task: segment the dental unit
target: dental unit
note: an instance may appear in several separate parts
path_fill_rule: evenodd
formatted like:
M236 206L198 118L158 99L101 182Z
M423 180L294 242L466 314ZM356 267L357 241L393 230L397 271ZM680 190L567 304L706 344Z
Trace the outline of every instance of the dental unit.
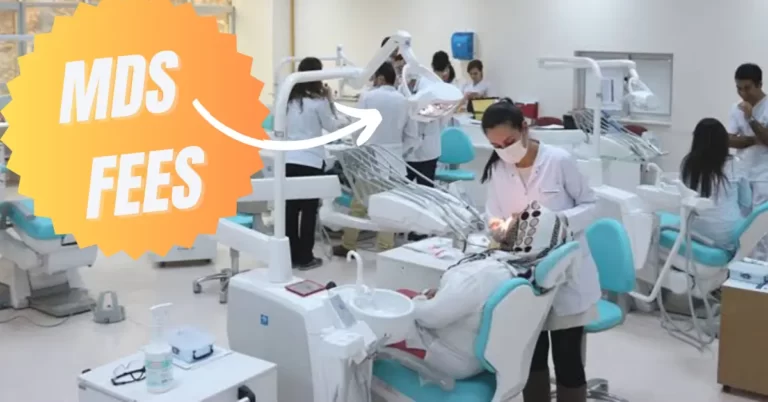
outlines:
M558 130L553 130L543 142L556 144L560 142L565 146L570 145L574 154L580 159L586 174L594 186L607 185L633 193L636 186L644 183L642 178L647 166L664 153L647 140L628 131L620 124L606 117L603 111L605 94L601 85L596 90L594 98L588 98L586 105L578 105L573 113L577 127L585 133L586 137L568 135L558 140ZM602 72L607 69L626 71L628 77L624 96L618 101L629 103L636 107L647 110L656 108L655 96L641 80L636 70L636 63L629 60L596 60L584 57L546 57L539 59L539 66L544 69L554 70L561 69L574 69L577 73L590 74L600 83L611 81Z
M662 181L663 172L653 161L663 153L647 140L629 132L602 112L603 94L599 89L593 102L586 101L588 109L578 109L573 112L575 122L586 134L587 142L573 142L571 151L580 159L581 167L590 178L598 197L599 208L604 215L620 220L624 225L630 237L638 280L638 290L629 294L644 310L659 308L663 327L673 335L699 348L706 346L717 336L718 326L716 320L718 305L711 302L711 295L727 278L729 261L738 261L745 257L763 234L756 224L764 219L758 211L746 219L743 226L735 236L740 246L736 253L715 249L712 244L691 231L688 226L697 213L709 207L711 203L677 181L670 183ZM601 83L604 78L601 69L620 69L628 71L627 94L624 100L640 108L653 108L655 103L651 92L639 79L634 62L627 60L595 60L579 57L540 59L540 66L549 69L568 68L589 70ZM667 304L663 299L663 290L687 298L687 305L679 310L691 317L691 323L683 328L669 313ZM703 304L703 311L696 311L695 304Z
M385 343L396 343L402 336L399 328L411 319L412 301L391 290L356 286L331 289L293 276L288 241L285 235L285 200L311 197L329 201L342 193L336 176L285 178L285 152L274 152L274 178L252 179L254 192L247 200L266 201L274 197L274 234L269 236L222 219L216 237L220 242L266 262L269 268L252 270L233 277L229 280L228 327L229 344L233 350L276 363L278 367L278 388L281 399L293 401L322 402L346 395L353 400L367 401L365 392L360 396L355 392L371 382L371 355ZM398 50L411 67L431 83L423 90L433 95L408 98L413 106L412 112L422 118L435 117L428 105L439 104L442 113L459 104L463 97L458 89L442 82L431 70L418 64L410 47L410 34L397 32L364 69L350 66L290 74L281 84L274 111L274 139L285 139L286 107L291 89L297 83L344 78L347 85L360 88L394 50ZM378 198L383 205L398 205L395 212L412 220L415 211L427 216L423 225L450 232L460 228L459 222L476 220L475 213L443 192L421 191L373 175L362 177L378 184L385 194ZM498 306L527 305L525 312L511 313L523 316L523 331L516 323L514 333L524 338L514 350L504 354L524 357L529 354L551 303L552 292L539 294L518 280L508 286ZM505 359L508 363L493 362L501 395L524 382L523 359ZM541 269L541 276L550 271L551 278L541 278L539 284L554 290L573 260L573 245L555 256L550 269ZM346 163L370 163L370 147L335 149L331 149ZM392 217L387 224L383 212L377 216L377 197L372 195L369 207L379 223L394 226L403 225ZM503 344L492 335L488 351ZM512 331L506 324L499 324L499 333ZM425 213L427 202L439 206ZM496 358L487 353L485 360L492 361ZM535 305L536 315L527 307ZM489 317L500 313L489 312Z
M175 246L165 256L151 255L151 260L158 265L163 266L169 263L186 262L194 262L209 263L215 260L218 250L215 238L208 236L199 236L192 247L187 248ZM256 220L250 223L245 222L244 218L239 218L241 225L252 227L255 222L255 226L261 226L261 216L268 216L268 201L254 201L240 200L239 211L257 216ZM273 105L276 101L283 71L290 65L292 69L304 58L295 56L290 56L282 59L274 65L273 90ZM257 173L254 177L272 177L274 172L274 152L263 150L260 153L265 162L263 170ZM352 64L344 54L342 46L338 44L335 56L318 57L322 61L334 61L336 67L343 67ZM201 283L211 280L222 279L218 277L206 276L195 282L193 286L194 293L201 293ZM232 266L229 270L239 272L238 265L239 257L236 250L230 250ZM272 114L268 117L269 123L265 124L265 128L271 137L274 119ZM223 303L226 297L222 291L221 299ZM342 81L339 92L341 93L344 87Z
M732 234L737 248L733 250L719 248L710 240L692 231L689 226L699 212L712 207L711 200L702 198L677 180L666 183L659 179L655 185L641 185L636 190L646 203L647 210L653 213L655 233L648 241L650 251L646 263L638 267L637 277L640 285L639 290L630 294L635 300L644 303L656 303L661 314L662 324L670 333L700 349L712 342L719 334L719 301L711 295L728 279L729 268L742 265L764 235L768 226L768 204L761 205L745 218ZM680 311L675 313L690 317L691 322L683 328L667 312L672 307L663 298L665 289L670 294L684 296L687 300L686 306L680 306ZM665 212L677 209L679 214Z
M8 277L6 285L0 283L0 288L6 288L8 307L16 309L32 308L54 317L65 317L90 311L95 302L84 287L78 272L80 268L93 265L97 256L97 248L93 246L81 249L72 235L56 234L51 219L34 216L34 203L28 199L13 201L5 200L4 193L0 207L0 256L0 268ZM2 134L8 128L5 122L2 126ZM5 155L5 147L1 145L0 154ZM3 179L2 188L5 193L5 184ZM3 176L6 169L2 166ZM1 296L4 289L0 289Z

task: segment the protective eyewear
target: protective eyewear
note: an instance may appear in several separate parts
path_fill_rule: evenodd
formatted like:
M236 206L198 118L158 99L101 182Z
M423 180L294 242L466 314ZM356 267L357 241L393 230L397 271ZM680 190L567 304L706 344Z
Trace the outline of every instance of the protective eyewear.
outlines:
M118 365L113 372L113 376L111 379L111 383L115 386L125 385L144 380L146 375L146 370L143 364L140 362L135 361L130 363L127 365Z

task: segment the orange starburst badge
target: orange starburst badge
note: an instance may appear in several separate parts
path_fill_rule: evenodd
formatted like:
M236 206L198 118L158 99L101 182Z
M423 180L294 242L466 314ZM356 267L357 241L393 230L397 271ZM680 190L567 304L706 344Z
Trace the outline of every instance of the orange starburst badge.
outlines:
M261 125L269 110L258 101L263 84L250 75L252 59L237 52L235 35L219 33L215 17L198 17L191 3L174 7L169 0L102 0L98 6L80 4L73 17L57 17L52 32L35 37L35 51L19 60L21 75L9 84L13 100L3 112L11 126L3 139L13 152L8 167L21 176L19 193L34 199L36 215L50 217L58 234L73 234L81 247L96 245L108 256L122 250L135 259L147 252L165 255L172 246L190 247L199 234L215 234L219 218L235 215L237 199L251 192L250 176L263 167L257 148L246 146L221 134L200 116L192 104L197 99L219 120L246 136L267 139Z

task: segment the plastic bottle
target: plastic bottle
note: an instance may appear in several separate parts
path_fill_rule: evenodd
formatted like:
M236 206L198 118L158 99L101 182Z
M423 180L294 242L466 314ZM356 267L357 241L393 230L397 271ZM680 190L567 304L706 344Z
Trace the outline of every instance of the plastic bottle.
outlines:
M167 322L172 304L168 303L154 306L150 308L152 316L152 332L150 344L144 348L145 359L146 383L148 392L157 394L167 392L174 386L173 369L173 356L171 347L164 338Z

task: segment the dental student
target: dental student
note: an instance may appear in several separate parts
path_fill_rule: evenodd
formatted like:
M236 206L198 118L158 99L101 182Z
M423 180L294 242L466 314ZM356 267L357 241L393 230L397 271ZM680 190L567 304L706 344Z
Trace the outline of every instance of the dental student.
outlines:
M479 60L472 60L467 67L467 71L471 81L464 86L463 92L467 100L485 98L489 96L489 86L487 81L484 77L483 68L483 63Z
M523 391L524 402L542 402L550 400L550 377L548 359L551 342L557 388L557 402L586 402L586 379L581 351L584 326L598 317L596 304L601 296L597 271L582 232L594 221L596 197L585 176L581 174L573 156L564 150L534 141L529 137L528 128L521 110L509 99L504 99L486 109L482 119L482 129L495 150L485 167L481 182L488 184L486 209L491 227L519 214L534 201L538 201L543 207L563 215L570 229L581 243L582 263L575 268L572 277L558 291L553 306L534 350L528 381Z
M324 130L332 132L350 123L347 119L337 114L333 105L332 92L320 81L296 84L292 89L289 98L287 115L286 136L288 140L302 140L320 137ZM286 235L289 239L292 265L299 270L308 270L322 266L322 260L314 256L313 252L319 203L319 199L286 200ZM286 152L286 176L290 177L323 175L325 168L325 150L323 146L310 149ZM322 61L313 57L307 57L301 61L298 67L298 72L322 70Z
M382 117L381 123L365 145L377 145L387 150L376 155L376 159L382 163L392 162L390 166L404 167L403 155L408 155L417 147L420 142L415 122L410 118L408 111L409 105L405 96L397 90L395 86L396 76L395 67L387 61L374 73L374 88L362 94L357 108L378 110ZM351 228L345 228L342 240L342 244L334 247L332 251L335 256L345 257L350 250L356 250L359 231ZM379 232L377 236L377 245L379 252L394 248L394 233ZM362 218L366 216L367 210L360 200L354 198L350 207L350 215ZM369 193L365 181L359 181L351 185L358 187L358 192ZM400 175L406 176L404 169ZM386 169L387 165L381 168Z
M737 167L734 158L730 156L728 151L729 135L726 129L717 119L705 118L698 123L693 133L691 151L684 157L681 168L681 179L686 186L698 192L700 196L713 200L714 208L698 211L691 224L691 231L712 241L716 247L735 251L736 247L733 233L743 220L740 208L739 198L740 188L749 185Z
M734 105L730 113L728 127L730 138L730 147L736 149L740 167L751 181L752 201L752 209L768 201L768 101L762 87L763 74L761 68L755 64L747 63L738 67L735 73L735 80L738 93L742 101ZM764 261L768 260L768 238L763 238L754 250L752 257Z

